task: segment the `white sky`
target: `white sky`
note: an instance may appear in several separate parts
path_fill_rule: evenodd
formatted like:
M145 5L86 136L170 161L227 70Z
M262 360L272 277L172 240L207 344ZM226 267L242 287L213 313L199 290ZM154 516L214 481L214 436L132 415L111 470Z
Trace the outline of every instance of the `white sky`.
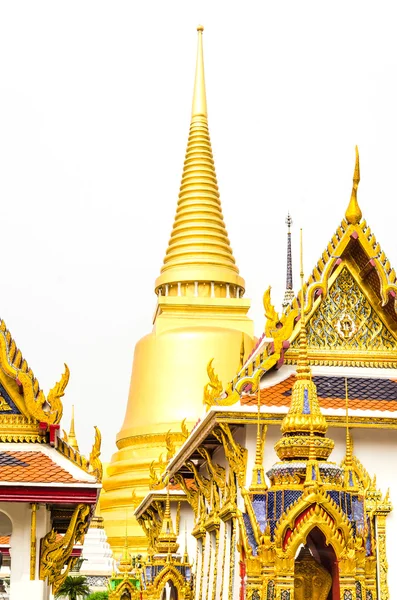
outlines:
M397 214L395 172L397 157L397 40L394 2L327 2L137 1L52 1L0 2L0 217L2 237L0 312L46 393L59 377L65 360L72 372L64 403L67 429L71 404L76 404L77 432L82 450L89 452L95 423L103 430L105 459L113 453L115 436L123 421L135 341L150 330L155 303L153 288L168 242L175 211L189 126L196 50L196 25L205 24L204 45L210 130L225 219L237 263L245 280L258 336L263 332L262 293L271 282L276 302L281 303L285 276L285 216L289 209L294 221L294 276L297 284L298 227L305 226L305 269L308 274L342 218L350 196L355 144L359 144L361 163L360 206L392 263L397 267L395 228Z

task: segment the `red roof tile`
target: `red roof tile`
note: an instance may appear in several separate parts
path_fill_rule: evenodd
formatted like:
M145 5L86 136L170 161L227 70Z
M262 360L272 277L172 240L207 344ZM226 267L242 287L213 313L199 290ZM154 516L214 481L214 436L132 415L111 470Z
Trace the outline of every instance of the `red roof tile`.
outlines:
M0 483L5 482L36 483L76 483L80 480L74 478L71 474L56 463L47 455L39 451L0 451Z
M397 382L392 379L378 378L348 377L349 405L351 409L388 411L397 413ZM314 376L312 380L316 383L319 402L322 408L345 408L345 377ZM296 378L294 374L283 381L273 386L261 389L260 397L261 405L268 406L282 406L289 407L291 399L292 387ZM246 395L241 398L241 405L257 405L257 396Z

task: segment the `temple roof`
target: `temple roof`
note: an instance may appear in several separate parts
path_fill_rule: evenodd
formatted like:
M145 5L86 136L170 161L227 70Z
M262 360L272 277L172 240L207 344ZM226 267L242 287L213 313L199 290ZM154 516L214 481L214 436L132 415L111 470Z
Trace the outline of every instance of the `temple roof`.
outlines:
M374 377L347 377L349 396L349 407L353 410L397 412L397 379ZM318 398L321 408L340 409L345 409L345 376L333 376L319 375L312 378L317 387ZM264 406L279 406L288 407L291 401L292 387L296 380L296 374L290 374L282 381L270 387L262 388L260 392L260 403ZM242 406L256 405L258 400L256 395L243 395L240 402Z
M40 444L14 444L6 443L1 445L0 458L0 487L10 483L33 484L50 484L54 485L59 484L96 484L95 477L87 473L76 465L72 464L69 460L54 449L50 447L46 447Z
M357 192L360 175L358 152L356 148L356 163L354 172L352 193L345 217L325 249L304 286L304 312L307 321L310 364L327 365L334 364L360 366L397 367L397 282L396 273L363 216L357 200ZM290 339L291 347L286 354L286 362L295 363L298 352L296 342L299 328L296 324ZM300 304L300 292L293 300L286 312L297 309Z
M67 364L60 379L46 396L41 389L38 382L12 337L3 320L0 319L0 440L1 444L0 461L0 485L5 482L16 483L94 483L102 479L102 466L99 458L100 454L101 438L99 430L95 427L95 438L93 447L89 460L79 453L74 431L74 418L72 422L70 440L60 438L60 423L63 412L62 398L69 380L69 371Z

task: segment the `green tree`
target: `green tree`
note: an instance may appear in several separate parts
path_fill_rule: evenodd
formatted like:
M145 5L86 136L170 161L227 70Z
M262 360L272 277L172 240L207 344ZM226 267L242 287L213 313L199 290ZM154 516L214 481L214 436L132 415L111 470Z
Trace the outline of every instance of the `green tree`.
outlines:
M86 599L87 600L108 600L108 592L106 591L98 591L90 594Z
M90 591L88 586L86 577L82 576L68 576L63 583L55 596L56 599L65 598L69 600L78 600L81 598L87 598Z

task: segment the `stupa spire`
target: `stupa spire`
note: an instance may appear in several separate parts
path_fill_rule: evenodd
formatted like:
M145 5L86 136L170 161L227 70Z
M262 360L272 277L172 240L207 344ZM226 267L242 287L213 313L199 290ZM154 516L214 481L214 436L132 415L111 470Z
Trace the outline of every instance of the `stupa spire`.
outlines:
M75 424L74 409L74 405L72 405L72 413L70 426L70 430L68 436L68 442L71 447L76 451L78 452L79 448L75 432Z
M281 425L282 437L275 445L275 450L281 459L293 460L306 459L313 461L320 459L327 459L334 446L333 440L325 437L327 429L327 424L319 405L316 386L312 379L312 372L309 364L306 325L304 310L305 303L304 288L302 229L300 235L300 260L301 264L300 273L301 282L300 303L299 353L296 372L296 380L292 389L292 395L290 408Z
M156 292L162 295L168 295L170 286L178 287L178 295L205 295L197 293L197 285L202 284L209 285L213 284L234 285L244 292L245 282L239 275L224 223L208 127L202 36L204 28L199 25L196 69L190 130L176 214L173 229L160 275L156 282Z
M357 193L358 187L360 180L360 170L359 155L358 146L355 147L356 157L355 166L353 178L353 186L350 201L347 209L345 215L347 222L355 225L359 223L362 217L362 212L359 206L357 198Z
M286 282L286 288L284 298L282 305L284 311L290 304L294 298L293 284L292 263L291 233L292 219L289 212L286 219L286 224L288 229L287 234L287 259Z

